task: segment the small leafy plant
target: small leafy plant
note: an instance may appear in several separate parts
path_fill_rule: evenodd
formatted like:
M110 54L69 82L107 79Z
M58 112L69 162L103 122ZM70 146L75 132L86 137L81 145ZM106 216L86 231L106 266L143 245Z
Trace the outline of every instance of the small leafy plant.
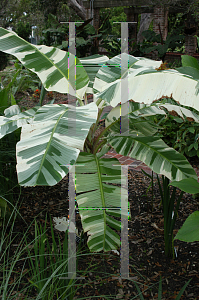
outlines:
M167 36L166 40L164 41L162 38L161 31L160 34L156 34L154 31L150 30L145 30L147 31L143 31L142 35L144 36L145 40L141 45L138 45L139 51L143 53L149 53L156 50L158 53L159 58L164 61L164 58L168 49L174 50L174 49L178 47L182 47L182 41L184 38L184 36L182 35L177 34L173 33Z
M0 238L0 290L1 298L12 300L19 299L30 300L49 299L47 300L57 299L72 300L75 294L82 284L78 282L76 278L68 279L68 232L66 231L64 240L55 236L52 224L50 229L51 235L47 230L47 224L46 220L43 228L35 219L29 224L27 224L20 214L19 211L19 198L10 215L8 222L2 221L2 225L3 229ZM25 229L24 232L16 232L15 228L17 218L19 217L24 224ZM78 260L82 255L90 255L85 253L82 254L80 246L79 244L76 256L78 266ZM34 239L29 233L35 221L35 234ZM87 271L79 271L76 273L81 273L84 277Z
M176 187L174 187L172 193L171 193L169 184L169 180L166 176L162 176L162 187L158 176L157 174L157 176L162 205L163 206L164 224L164 231L165 251L165 255L168 257L174 258L174 254L173 235L173 231L175 224L179 207L183 194L183 190L181 192L176 202L176 198ZM175 207L175 201L176 205Z
M29 261L30 276L29 283L36 288L38 294L36 299L41 299L41 298L45 300L54 299L55 296L60 299L66 299L72 300L75 294L76 290L74 286L75 279L69 279L68 274L68 231L65 232L65 237L62 243L59 237L56 242L52 222L50 218L51 235L52 241L51 243L46 233L47 229L47 217L45 221L44 228L35 221L35 240L33 248L31 252L27 246L27 249ZM77 254L77 265L78 263L79 251Z
M17 100L16 99L17 94L22 93L28 93L27 90L32 90L34 91L36 87L40 84L40 81L36 75L32 72L26 69L23 69L23 67L20 63L16 61L14 64L14 67L10 68L9 72L5 71L1 71L0 93L1 101L0 114L2 115L3 111L7 108L12 105L15 105L23 99L21 98Z
M186 155L188 157L199 156L198 144L199 132L199 123L194 121L193 119L185 116L183 116L184 118L178 116L176 112L174 111L172 112L167 113L167 117L161 121L161 125L160 123L158 124L162 126L162 129L159 130L160 137L161 135L166 144L175 149L181 153Z

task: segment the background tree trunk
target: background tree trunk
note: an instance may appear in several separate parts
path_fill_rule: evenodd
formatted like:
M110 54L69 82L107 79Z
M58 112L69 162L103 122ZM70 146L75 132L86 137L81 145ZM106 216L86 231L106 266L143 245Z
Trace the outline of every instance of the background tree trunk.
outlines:
M69 0L68 5L70 7L74 10L81 19L86 20L86 10L83 5L83 2L80 0L76 1L78 0Z
M141 15L140 26L137 37L137 43L143 42L144 37L142 36L142 32L149 29L149 26L153 19L153 13L142 13Z

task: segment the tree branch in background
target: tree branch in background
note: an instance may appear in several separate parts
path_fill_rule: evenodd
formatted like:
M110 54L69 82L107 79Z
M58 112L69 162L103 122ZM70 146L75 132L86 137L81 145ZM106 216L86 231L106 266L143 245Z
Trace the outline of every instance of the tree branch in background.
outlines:
M69 0L68 5L70 7L74 10L81 19L86 20L86 10L83 5L82 1L73 0Z
M138 43L143 42L144 37L142 36L142 32L149 29L150 23L152 22L153 18L153 13L142 13L141 15L140 26L139 31L137 37L137 41Z

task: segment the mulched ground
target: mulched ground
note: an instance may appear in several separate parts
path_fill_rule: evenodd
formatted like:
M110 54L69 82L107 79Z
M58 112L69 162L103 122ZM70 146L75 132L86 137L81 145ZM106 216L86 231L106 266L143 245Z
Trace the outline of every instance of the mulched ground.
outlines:
M131 208L132 219L129 222L129 272L130 280L112 279L113 276L117 277L120 273L120 257L115 254L109 253L104 256L97 254L80 258L78 270L88 270L84 280L79 281L85 285L77 292L75 300L84 297L100 296L94 299L105 299L101 295L112 295L114 299L131 299L138 294L132 281L139 282L144 298L149 299L157 299L158 283L161 275L163 282L163 299L175 299L174 295L179 292L183 285L192 277L192 280L184 293L181 299L199 299L198 252L198 243L189 243L174 241L177 248L177 257L170 259L166 258L164 254L163 223L163 215L160 207L160 198L157 185L154 188L155 199L153 205L153 214L151 211L151 198L149 192L148 199L145 197L147 188L150 182L148 177L139 172L133 171L129 171L129 200ZM63 217L68 215L68 175L62 181L55 186L51 187L43 187L39 186L22 188L22 194L23 202L20 212L28 224L38 215L37 220L44 224L45 217L47 212L52 217ZM194 211L199 209L199 203L188 194L184 194L175 228L179 229L187 217ZM19 221L16 229L22 231L24 228L24 223ZM76 222L78 227L81 227L79 214L76 214ZM30 231L34 234L34 226L33 224ZM88 251L86 246L84 251ZM91 267L87 267L91 262Z
M144 299L158 299L158 287L160 276L162 277L163 291L162 299L175 299L176 295L187 281L192 278L181 299L199 299L199 268L198 243L188 243L175 241L175 245L177 250L177 255L174 260L166 258L164 253L163 220L163 214L160 205L160 196L157 184L155 185L154 190L153 213L151 210L151 189L146 197L146 191L151 179L140 172L129 170L128 187L132 219L129 222L129 273L130 279L122 279L118 277L120 273L120 257L112 252L105 254L91 254L88 256L82 256L79 260L78 268L79 272L78 275L81 276L81 271L88 270L84 279L78 281L83 285L76 294L75 299L79 299L85 297L84 299L107 299L102 295L110 295L109 299L140 299L136 297L138 293L133 281L138 282L140 288L142 292ZM20 209L20 213L29 225L36 215L38 222L44 224L46 213L52 217L63 217L68 215L68 175L63 180L56 185L51 187L41 187L43 186L21 188L21 195L22 205ZM180 228L187 217L194 211L199 209L199 202L188 194L184 194L179 210L179 214L177 219L174 234ZM16 225L16 231L21 231L25 230L26 226L22 220L18 219ZM78 213L76 215L76 223L77 227L81 227L80 217ZM36 105L26 100L23 105L29 108ZM191 159L191 164L199 168L198 160ZM34 223L31 227L30 232L34 238ZM57 103L65 99L57 95ZM88 252L88 248L85 246L82 253Z

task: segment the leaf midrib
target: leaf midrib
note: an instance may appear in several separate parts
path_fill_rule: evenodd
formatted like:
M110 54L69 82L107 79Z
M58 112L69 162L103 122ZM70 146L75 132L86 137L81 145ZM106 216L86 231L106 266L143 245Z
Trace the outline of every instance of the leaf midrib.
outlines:
M181 173L188 178L190 177L183 173L183 170L182 172L180 168L176 166L177 165L169 160L169 159L162 155L162 153L161 153L147 144L140 141L140 138L138 141L137 138L132 138L134 137L128 136L128 137L120 135L120 136L119 135L112 138L112 139L122 136L120 137L124 138L129 139L136 141L141 144L145 146L146 147L147 147L157 154L161 156L162 156L163 159L165 159L178 170L180 170ZM159 139L155 141L160 141L164 143L161 139ZM175 151L173 148L169 147L165 144L168 148L173 149ZM128 154L133 151L131 149ZM144 137L139 137L142 138L146 138ZM193 167L192 169L194 170Z
M37 175L36 180L35 182L37 183L38 178L40 175L41 170L43 166L44 160L45 160L50 146L53 138L53 136L56 130L60 120L65 113L69 108L68 108L65 110L64 111L57 120L53 129L50 135L50 138L47 144L47 146L45 152L41 161L39 169Z

